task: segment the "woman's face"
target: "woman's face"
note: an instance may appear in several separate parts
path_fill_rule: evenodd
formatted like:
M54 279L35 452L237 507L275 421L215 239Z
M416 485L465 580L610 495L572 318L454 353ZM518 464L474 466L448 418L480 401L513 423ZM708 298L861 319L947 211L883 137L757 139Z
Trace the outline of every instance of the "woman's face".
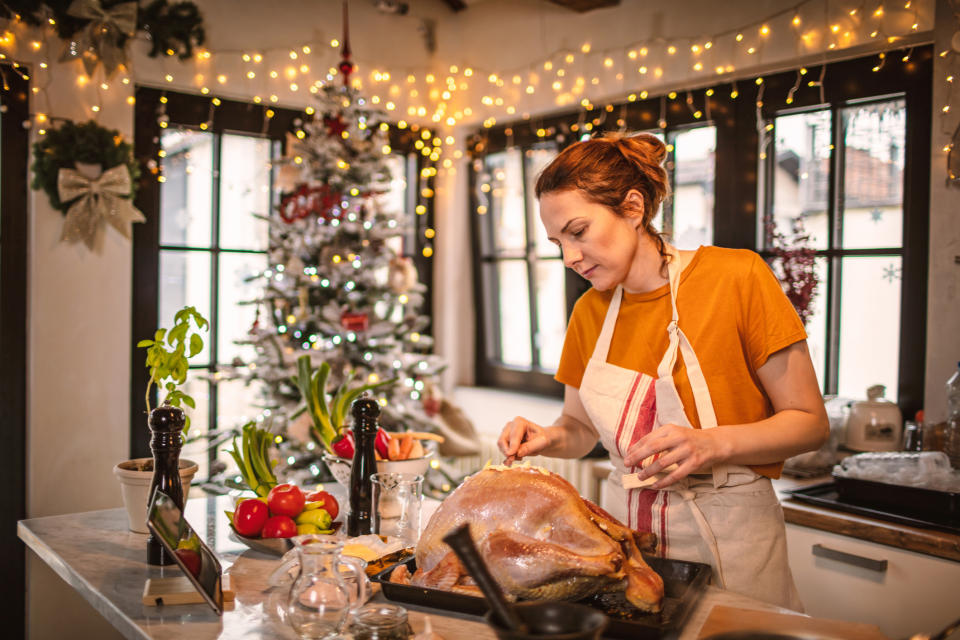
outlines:
M603 291L611 289L625 280L630 270L638 243L637 219L617 215L607 207L588 200L580 190L551 191L540 198L540 216L549 239L561 248L564 264L588 280L594 288Z

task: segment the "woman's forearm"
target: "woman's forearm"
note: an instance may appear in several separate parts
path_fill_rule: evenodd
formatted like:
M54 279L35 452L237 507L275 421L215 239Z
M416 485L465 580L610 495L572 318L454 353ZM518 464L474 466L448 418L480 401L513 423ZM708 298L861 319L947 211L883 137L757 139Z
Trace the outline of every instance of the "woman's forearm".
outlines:
M550 444L541 453L548 456L563 458L578 458L589 453L597 442L598 436L590 427L569 414L564 413L551 425L544 428Z
M819 448L829 437L829 425L825 413L793 409L785 409L764 420L749 424L720 426L704 431L715 439L718 456L722 461L733 464L755 465L779 462L798 454Z

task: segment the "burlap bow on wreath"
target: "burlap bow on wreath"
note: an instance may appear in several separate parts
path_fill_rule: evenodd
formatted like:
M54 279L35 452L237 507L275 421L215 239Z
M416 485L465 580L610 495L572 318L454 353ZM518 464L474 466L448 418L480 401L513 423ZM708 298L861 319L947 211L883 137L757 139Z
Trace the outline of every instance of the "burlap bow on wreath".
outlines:
M109 8L104 8L99 0L74 0L67 11L70 16L91 20L86 26L71 37L60 60L62 62L80 58L88 76L92 76L97 64L102 62L106 77L110 77L119 66L127 63L126 40L135 35L137 26L137 2L129 2L121 3Z
M118 165L104 172L98 178L90 178L73 169L63 168L59 170L57 184L59 199L65 203L75 200L68 208L61 239L71 242L82 240L92 251L95 247L97 237L107 222L127 238L131 237L130 223L145 222L145 216L135 208L129 198L132 184L128 168L124 165Z

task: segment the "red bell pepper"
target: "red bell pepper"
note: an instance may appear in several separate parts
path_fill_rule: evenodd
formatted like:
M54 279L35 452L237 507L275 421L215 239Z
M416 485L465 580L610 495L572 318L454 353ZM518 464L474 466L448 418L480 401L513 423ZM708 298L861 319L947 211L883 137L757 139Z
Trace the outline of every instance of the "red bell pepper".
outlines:
M389 460L388 451L389 444L391 437L384 429L379 428L375 437L375 448L377 452L383 460Z
M354 455L355 447L354 437L351 430L346 430L339 436L332 441L331 448L339 457L352 459Z

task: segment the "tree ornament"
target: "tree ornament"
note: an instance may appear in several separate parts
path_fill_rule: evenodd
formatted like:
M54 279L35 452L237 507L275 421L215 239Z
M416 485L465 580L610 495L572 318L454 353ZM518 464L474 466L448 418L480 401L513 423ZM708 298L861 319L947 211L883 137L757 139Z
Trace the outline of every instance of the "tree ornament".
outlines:
M347 125L343 120L342 115L338 113L331 116L324 115L323 119L323 123L327 130L327 136L337 138L342 137L342 133L347 130Z
M368 314L364 312L356 312L344 311L341 315L340 322L343 329L356 332L367 330L369 322L368 319Z
M107 222L129 240L131 223L145 221L143 214L135 208L129 198L131 187L130 175L126 166L119 165L101 173L98 167L88 173L100 173L98 177L89 177L78 170L61 168L58 175L58 192L61 202L70 203L64 223L61 239L72 243L81 240L92 250L96 248L98 236Z
M343 44L341 50L341 61L339 64L339 69L343 76L343 83L345 87L349 84L349 77L354 69L354 65L350 60L352 53L349 42L348 4L347 0L343 0L342 6L343 10Z
M311 215L315 215L328 222L334 217L333 209L340 201L343 195L338 191L334 190L326 185L322 185L314 187L304 183L298 186L295 191L282 197L278 211L281 218L288 223L292 223L296 220L305 218Z
M395 256L389 262L388 283L391 291L397 295L401 295L409 292L419 281L417 270L413 262L409 257L403 256Z

